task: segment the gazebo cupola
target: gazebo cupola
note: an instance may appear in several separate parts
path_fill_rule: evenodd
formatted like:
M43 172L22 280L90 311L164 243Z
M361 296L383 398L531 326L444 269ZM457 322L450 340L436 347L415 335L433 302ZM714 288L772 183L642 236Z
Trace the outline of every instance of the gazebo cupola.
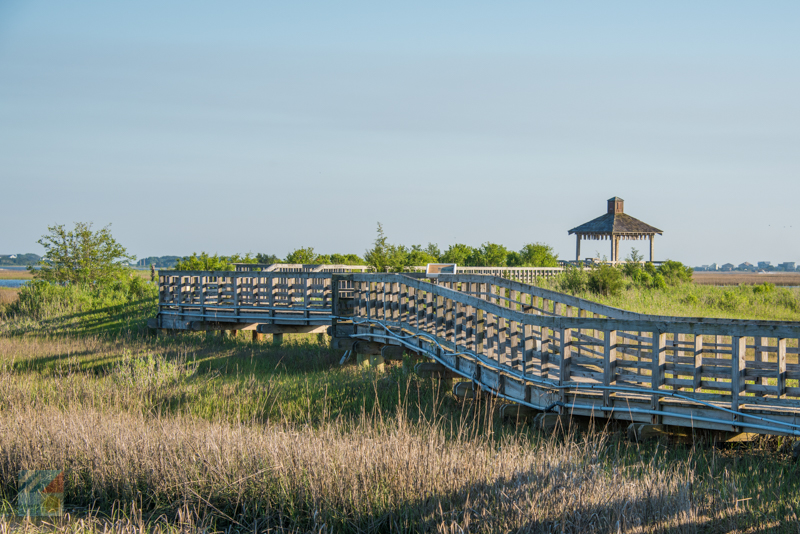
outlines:
M595 219L570 230L569 235L575 234L577 239L576 248L576 261L580 261L580 247L582 239L596 240L601 239L611 239L611 262L619 262L619 242L623 239L650 239L650 262L654 257L654 249L653 244L655 234L663 235L662 231L624 213L624 200L618 197L614 197L608 200L607 213Z

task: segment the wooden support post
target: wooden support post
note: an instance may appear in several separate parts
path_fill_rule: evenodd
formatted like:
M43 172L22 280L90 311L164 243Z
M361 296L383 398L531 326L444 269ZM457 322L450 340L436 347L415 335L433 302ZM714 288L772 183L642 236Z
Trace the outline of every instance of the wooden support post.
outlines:
M652 263L654 260L654 234L649 235L650 249L650 262Z
M262 334L261 334L256 330L252 330L252 341L255 342L260 342L262 339Z
M700 334L695 334L694 341L694 349L693 353L694 357L693 386L693 390L695 393L700 392L702 388L701 383L702 374L703 344L703 336Z
M561 429L564 431L569 428L570 418L570 414L546 413L540 413L534 417L534 428L546 433L551 433L557 429Z
M527 324L523 324L521 333L523 345L522 364L522 371L523 375L528 375L531 370L531 366L534 356L533 357L534 344L533 329L532 325Z
M756 342L755 361L767 363L769 362L768 352L765 350L768 345L768 337L758 337L753 340ZM768 377L761 377L760 381L757 381L763 386L769 386L769 381ZM756 392L755 396L762 397L766 394L762 392Z
M454 378L461 378L461 376L445 367L445 366L437 362L421 362L416 364L414 368L416 373L422 376L440 379L441 380L451 380Z
M500 408L500 415L503 421L512 422L533 420L537 415L541 414L541 411L535 409L527 406L516 404L503 404Z
M278 346L282 344L283 342L283 334L281 333L273 333L272 336L272 344Z
M380 355L386 360L393 360L402 361L405 350L402 346L385 345L381 348Z
M735 411L739 409L740 394L745 391L745 371L746 337L736 336L732 336L731 381L731 409ZM739 421L739 417L735 415L734 420Z
M786 394L786 374L787 370L786 359L786 339L778 338L777 341L777 373L776 394L778 398L785 398Z
M571 373L571 363L572 355L571 351L572 347L572 330L568 328L562 328L560 331L560 342L561 340L560 355L561 359L559 371L559 385L564 385L569 381ZM560 390L561 401L566 403L567 397L567 392L564 388Z
M581 237L581 235L580 234L576 234L576 262L579 262L580 260Z
M652 359L651 374L651 387L653 391L658 391L664 383L664 373L666 366L666 334L654 331L652 334L652 340L651 355ZM660 396L653 394L651 402L651 410L657 410L660 408ZM661 424L660 416L652 415L652 424Z
M603 378L605 386L611 386L616 384L617 337L617 332L614 330L604 332L604 371ZM603 392L604 406L607 407L611 406L609 389Z

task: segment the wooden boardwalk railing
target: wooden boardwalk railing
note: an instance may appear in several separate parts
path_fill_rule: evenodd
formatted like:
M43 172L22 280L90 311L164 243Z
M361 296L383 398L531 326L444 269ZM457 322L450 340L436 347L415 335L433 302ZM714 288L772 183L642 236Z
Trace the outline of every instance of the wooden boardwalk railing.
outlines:
M457 274L446 284L457 284L459 290L394 274L334 275L334 279L352 282L353 299L333 296L337 327L349 315L358 339L396 344L431 357L495 395L541 410L555 409L574 414L611 417L637 422L732 431L800 435L800 366L798 362L798 323L657 317L613 317L597 308L590 311L581 299L545 297L536 288L516 286L502 279L455 281ZM506 284L504 295L488 286Z
M535 409L614 418L637 422L742 432L800 435L800 367L798 346L800 323L652 316L614 308L503 278L468 274L440 275L437 284L402 274L255 271L222 272L162 271L159 276L159 314L152 324L154 328L196 330L249 328L267 333L317 331L331 324L332 336L396 346L433 359L485 391Z
M236 325L282 325L305 326L331 324L332 302L332 272L286 272L274 271L160 271L159 276L159 312L157 328L174 329L207 329L209 322L216 326L230 324L232 328Z

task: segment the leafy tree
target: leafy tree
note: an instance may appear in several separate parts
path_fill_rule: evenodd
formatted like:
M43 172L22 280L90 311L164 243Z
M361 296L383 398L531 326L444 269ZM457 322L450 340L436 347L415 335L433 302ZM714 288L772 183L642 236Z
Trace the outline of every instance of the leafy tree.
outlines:
M266 254L260 253L255 255L256 263L265 264L269 264L280 263L283 261L279 257L273 254Z
M414 245L407 255L405 263L405 266L422 266L431 263L438 263L438 255L431 254L431 245L429 244L427 248L423 249L420 245ZM438 247L434 245L433 252L438 251Z
M302 247L291 252L286 258L285 262L291 264L315 264L318 256L314 251L313 247Z
M507 257L509 251L502 245L488 242L483 244L480 248L474 250L468 261L468 266L506 266Z
M558 255L554 253L553 248L542 243L528 243L519 252L523 266L538 267L558 267Z
M330 258L332 264L345 265L362 265L366 262L356 254L331 254Z
M390 265L394 250L394 248L388 241L380 222L377 222L377 235L372 248L366 251L364 257L367 264L375 268L377 272L384 272Z
M125 248L112 237L109 224L97 232L92 231L92 223L77 222L73 230L67 230L64 225L56 225L48 227L49 233L37 241L45 250L45 254L38 264L39 269L29 266L29 270L36 279L59 283L82 284L97 286L105 284L118 279L129 270L128 263L136 260L135 256L128 254Z
M693 269L690 267L684 266L681 262L669 260L660 265L657 270L663 277L666 284L675 285L685 282L690 282L692 279Z
M456 244L450 246L444 253L440 255L440 261L444 263L454 263L461 266L467 266L470 258L476 250L474 248L464 244Z
M236 263L257 263L256 258L253 258L249 253L244 256L236 254L229 256L210 255L204 251L199 254L194 253L190 256L185 256L176 263L175 270L198 271L234 271Z
M639 283L643 280L643 275L647 274L648 278L652 279L652 275L644 271L641 264L643 257L636 248L633 248L630 255L622 266L623 274L629 278L635 283Z
M425 247L424 252L435 259L431 262L426 262L428 263L439 262L442 255L442 253L437 244L430 243Z
M519 267L524 266L524 261L520 253L515 251L510 251L507 256L506 261L506 265L510 267Z

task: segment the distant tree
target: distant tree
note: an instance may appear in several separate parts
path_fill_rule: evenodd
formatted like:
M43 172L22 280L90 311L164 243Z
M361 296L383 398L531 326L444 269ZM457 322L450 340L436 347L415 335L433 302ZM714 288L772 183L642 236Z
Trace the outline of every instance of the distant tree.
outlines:
M509 251L502 245L488 242L483 244L480 248L475 249L469 260L469 266L506 266L507 257Z
M393 248L385 234L380 221L377 224L377 235L372 248L366 251L364 257L367 264L375 268L377 272L384 272L390 264Z
M273 254L266 254L260 253L255 255L256 263L265 264L269 264L280 263L283 261L279 257Z
M435 258L434 262L439 262L442 255L442 253L437 244L430 243L425 247L424 251L429 255L434 258Z
M252 257L249 253L244 256L236 254L229 256L210 255L204 251L199 254L194 253L190 256L186 256L180 259L176 264L175 269L189 271L234 271L236 263L256 263L256 259Z
M125 248L112 237L109 225L97 231L92 231L92 223L77 222L72 230L67 230L64 225L56 225L48 227L49 232L36 242L44 247L45 253L37 265L38 269L31 265L27 266L34 278L53 282L79 284L101 285L119 279L121 275L129 271L129 263L136 260L135 256L128 254Z
M514 251L510 251L507 256L506 261L506 265L510 267L520 267L524 265L524 260L522 256L519 252Z
M542 243L528 243L519 252L523 266L536 267L558 267L558 256L554 252L552 247Z
M431 245L429 244L427 248L423 249L420 244L412 246L411 250L407 252L407 255L404 266L408 267L415 266L423 266L429 263L438 263L438 255L431 254ZM434 246L433 252L439 250Z
M372 248L367 250L364 257L366 264L375 268L377 272L393 271L398 272L404 271L409 264L410 255L411 251L407 247L400 245L392 245L388 240L383 230L380 221L377 226L377 236Z
M331 254L330 259L332 264L343 265L362 265L366 262L356 254Z
M661 274L665 280L666 284L673 285L686 282L691 282L692 280L693 269L677 261L667 260L657 268L657 272Z
M285 262L291 264L315 264L318 257L313 248L314 247L302 247L291 252L286 258Z
M440 261L444 263L454 263L461 266L467 266L470 258L473 254L475 250L474 248L464 244L453 244L444 253L440 255Z

